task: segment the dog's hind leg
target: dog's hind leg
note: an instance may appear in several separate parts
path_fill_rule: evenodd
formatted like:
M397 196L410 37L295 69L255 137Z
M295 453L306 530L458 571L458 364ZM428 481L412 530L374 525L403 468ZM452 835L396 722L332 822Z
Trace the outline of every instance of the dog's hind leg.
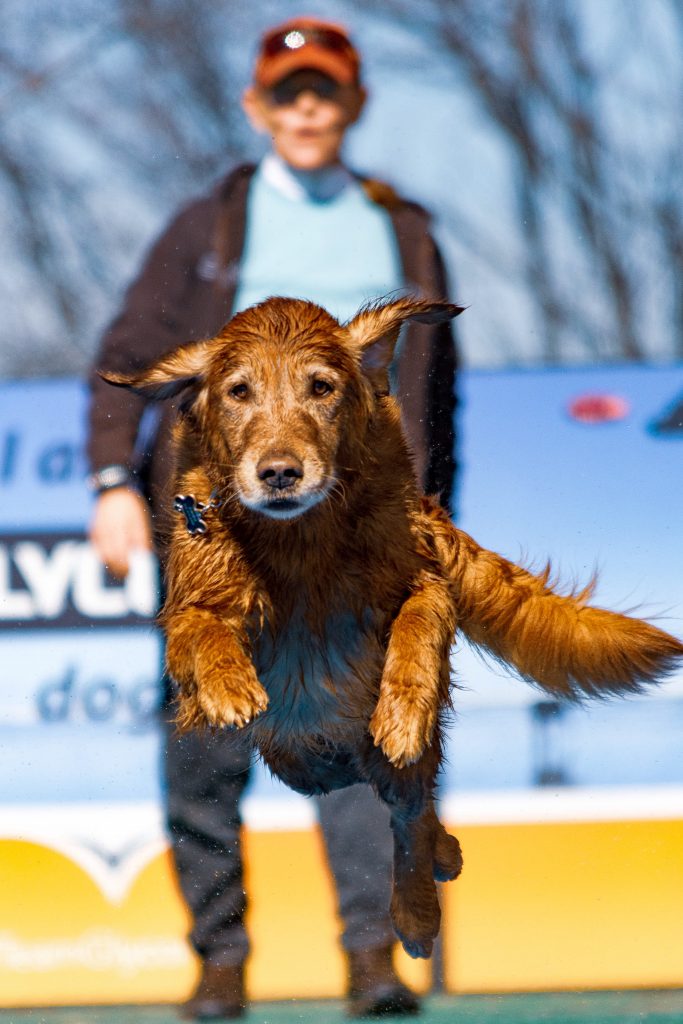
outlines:
M448 833L440 821L432 804L430 809L433 816L434 838L433 871L433 876L436 881L442 882L451 881L458 877L462 870L463 862L462 854L459 842L456 837Z
M440 925L440 909L434 880L454 879L461 871L462 861L458 840L446 833L435 812L432 796L438 759L438 742L429 748L417 764L403 769L397 769L379 757L376 750L368 751L365 766L367 777L391 811L391 823L394 839L394 873L391 903L391 915L393 926L407 953L414 958L430 956Z
M434 941L440 929L440 908L433 873L435 842L436 837L433 819L433 809L431 802L417 819L410 819L398 808L392 813L391 823L394 839L394 875L390 911L393 927L407 953L414 958L426 958L431 955Z

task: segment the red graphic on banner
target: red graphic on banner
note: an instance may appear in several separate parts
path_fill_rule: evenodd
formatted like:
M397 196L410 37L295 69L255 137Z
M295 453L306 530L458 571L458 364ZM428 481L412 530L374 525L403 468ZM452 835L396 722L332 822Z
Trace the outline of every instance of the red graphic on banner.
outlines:
M630 412L630 405L627 400L620 396L608 394L593 393L579 396L572 400L569 404L568 410L571 417L579 422L587 424L597 424L622 420L627 417Z

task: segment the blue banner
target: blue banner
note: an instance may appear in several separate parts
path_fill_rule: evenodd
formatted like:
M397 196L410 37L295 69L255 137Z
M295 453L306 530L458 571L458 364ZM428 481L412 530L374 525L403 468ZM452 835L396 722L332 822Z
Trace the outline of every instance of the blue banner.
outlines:
M152 622L157 597L154 560L141 555L125 583L108 580L85 536L92 503L85 484L84 433L85 395L79 381L12 382L0 386L0 745L7 763L0 777L0 804L99 801L160 800L157 707L160 647ZM465 373L459 430L462 465L458 522L481 543L515 560L541 565L549 555L565 580L587 579L596 567L601 571L597 602L658 617L664 627L683 634L683 366ZM683 784L679 721L683 712L683 679L679 676L652 695L584 709L562 709L464 648L454 653L456 718L450 740L443 792L520 789L537 786ZM290 799L288 792L257 771L252 797Z

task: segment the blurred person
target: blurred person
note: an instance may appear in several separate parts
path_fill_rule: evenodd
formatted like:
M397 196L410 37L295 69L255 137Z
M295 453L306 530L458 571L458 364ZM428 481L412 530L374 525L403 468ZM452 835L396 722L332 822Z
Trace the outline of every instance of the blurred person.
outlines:
M400 197L386 184L352 173L340 158L346 132L358 119L366 102L358 52L342 27L312 18L296 18L267 32L261 41L252 82L243 94L243 108L254 129L271 137L271 149L258 165L239 166L207 194L183 209L157 240L126 296L121 313L105 333L94 366L123 371L145 365L181 343L215 335L232 314L273 294L310 299L341 319L350 318L365 301L402 290L427 298L445 298L448 290L441 256L430 234L428 214ZM181 1011L186 1018L205 1020L239 1016L245 1007L244 966L248 953L240 844L240 800L250 775L250 753L237 732L176 734L172 719L172 686L167 679L164 757L168 826L179 883L194 920L190 940L202 964L198 987ZM392 846L387 813L366 786L353 786L315 801L344 926L342 941L348 968L347 1006L350 1016L418 1013L419 999L397 978L392 960L395 938L388 914L391 880ZM125 577L133 550L156 548L162 560L172 496L166 493L173 462L169 446L172 407L150 416L144 398L105 385L93 370L89 426L89 454L96 501L89 535L102 560L116 576ZM411 325L394 364L394 381L420 484L449 506L453 491L456 352L450 325Z

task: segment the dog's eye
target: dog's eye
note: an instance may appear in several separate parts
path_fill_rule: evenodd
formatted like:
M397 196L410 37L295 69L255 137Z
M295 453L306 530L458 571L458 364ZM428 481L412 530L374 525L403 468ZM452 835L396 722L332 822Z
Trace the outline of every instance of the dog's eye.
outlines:
M247 385L243 383L239 383L232 387L229 392L230 396L238 400L243 400L249 395L249 389Z
M314 379L312 383L312 394L317 397L322 397L329 394L334 390L332 384L322 379Z

